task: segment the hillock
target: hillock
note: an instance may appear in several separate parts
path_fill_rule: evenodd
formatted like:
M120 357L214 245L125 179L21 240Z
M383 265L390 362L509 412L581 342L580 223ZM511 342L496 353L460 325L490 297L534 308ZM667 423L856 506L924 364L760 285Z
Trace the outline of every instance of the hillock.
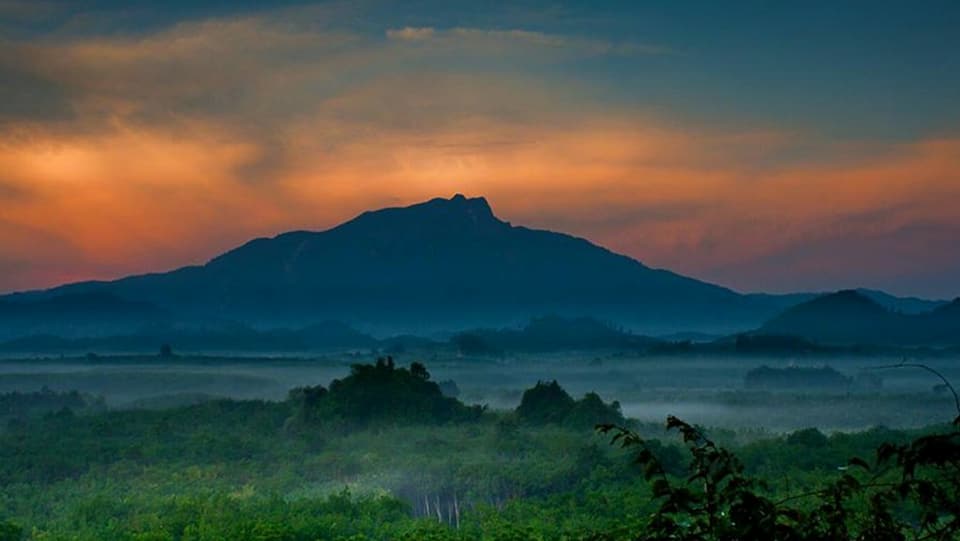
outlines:
M477 420L485 410L480 406L467 406L455 398L444 395L440 385L430 379L430 375L422 363L413 362L409 368L397 367L391 357L377 359L376 364L354 364L348 377L334 380L328 388L318 386L297 388L290 392L289 398L296 408L293 421L298 424L322 424L352 428L381 424L439 424Z
M606 423L623 424L625 420L618 402L606 403L595 393L587 393L581 400L575 400L555 380L548 383L540 381L533 387L526 390L516 411L518 417L523 421L532 425L559 424L573 428L591 428L597 425Z

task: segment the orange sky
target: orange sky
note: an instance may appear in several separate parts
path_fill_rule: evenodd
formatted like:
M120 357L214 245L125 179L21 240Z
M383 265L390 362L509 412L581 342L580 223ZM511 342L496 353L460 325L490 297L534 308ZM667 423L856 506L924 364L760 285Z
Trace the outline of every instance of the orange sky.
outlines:
M851 286L891 287L905 293L953 296L942 280L927 288L922 277L960 266L957 256L960 211L960 138L933 136L894 142L827 139L812 131L772 123L718 123L599 100L589 82L557 80L519 72L501 76L430 69L420 64L437 56L437 39L445 52L480 61L505 54L530 63L614 53L591 41L567 41L537 33L395 30L374 43L347 32L302 31L266 17L189 22L139 38L90 38L6 47L0 61L67 89L68 111L55 119L13 118L0 123L0 291L44 287L71 280L106 278L199 263L254 236L271 235L290 229L325 229L366 209L411 203L458 192L487 196L498 216L511 222L575 233L651 264L744 290L834 289ZM615 54L662 55L663 50L629 49ZM309 50L309 59L286 60ZM414 67L395 71L398 62Z

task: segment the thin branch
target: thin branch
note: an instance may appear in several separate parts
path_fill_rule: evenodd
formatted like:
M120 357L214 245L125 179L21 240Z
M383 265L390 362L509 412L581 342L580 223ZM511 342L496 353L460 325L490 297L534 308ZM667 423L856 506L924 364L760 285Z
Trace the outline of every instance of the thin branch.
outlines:
M920 483L923 480L915 479L906 481L874 482L863 483L858 486L862 489L889 488L898 487L906 485L912 487ZM788 502L809 497L825 495L831 493L831 487L819 489L801 493L786 497L773 503L778 507ZM939 488L943 488L941 483L934 481L929 481Z
M868 370L876 370L902 368L919 368L927 371L938 377L952 394L955 402L955 408L957 412L958 419L960 419L960 396L947 378L940 372L927 365L919 363L907 363L905 358L901 363L893 365L887 365L868 367L862 368Z
M788 502L809 497L818 496L823 496L832 492L833 484L829 487L795 494L773 502L776 507L778 507ZM876 483L867 483L859 485L862 488L886 488L899 485L899 483L891 482L880 482Z

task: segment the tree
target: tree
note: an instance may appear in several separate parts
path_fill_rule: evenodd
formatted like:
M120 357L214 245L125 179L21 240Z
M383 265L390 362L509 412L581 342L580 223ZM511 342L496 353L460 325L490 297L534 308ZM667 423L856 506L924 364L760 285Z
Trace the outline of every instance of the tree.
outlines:
M425 380L430 380L430 375L425 366L421 363L417 362L413 362L410 367L410 371L413 376L420 379Z
M521 402L516 411L519 418L528 424L539 425L556 423L575 428L588 429L602 423L621 424L625 422L618 402L607 404L594 392L587 393L581 400L575 400L554 380L548 383L540 381L533 387L526 390L522 395Z
M526 422L539 425L553 423L561 423L575 406L575 400L559 385L557 381L553 380L549 384L539 380L536 385L523 393L520 404L516 410L519 417Z
M798 430L787 436L786 441L788 444L811 448L818 448L825 447L829 441L828 437L816 428L808 428L806 429Z
M599 424L609 423L616 424L624 424L626 421L621 411L619 402L615 401L607 405L596 392L589 392L581 399L575 402L563 421L565 425L575 428L584 429L590 429Z
M413 363L409 369L397 367L391 357L377 359L376 364L357 364L352 366L350 376L332 381L328 389L318 388L305 388L297 390L289 396L297 409L293 419L311 423L331 422L358 428L378 423L396 422L438 424L455 421L476 420L482 413L484 408L477 406L467 406L455 398L445 396L437 383L430 380L430 374L422 363Z

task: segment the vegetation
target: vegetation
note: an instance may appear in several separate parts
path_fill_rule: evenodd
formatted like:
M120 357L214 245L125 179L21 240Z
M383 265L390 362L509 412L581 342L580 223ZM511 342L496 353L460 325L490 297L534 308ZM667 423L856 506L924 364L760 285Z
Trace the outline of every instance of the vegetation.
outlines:
M933 426L914 432L878 428L858 433L825 434L813 428L777 436L704 429L671 418L667 427L683 436L677 443L660 426L630 422L593 392L576 400L555 381L541 382L526 391L517 410L493 413L444 395L421 364L399 367L386 357L371 365L355 365L347 376L327 386L295 388L284 402L217 400L182 407L120 411L68 405L10 418L0 430L0 539L216 540L417 539L457 540L594 539L949 539L957 533L959 437L955 426ZM597 422L624 447L607 445L591 426ZM37 396L0 395L0 403L35 403ZM72 395L46 392L50 404Z
M594 318L550 315L532 318L520 328L466 330L455 334L445 341L407 334L378 339L341 322L332 320L303 327L259 329L232 322L187 323L174 325L155 323L133 332L117 334L106 328L92 335L48 334L37 333L6 337L0 328L0 352L20 354L87 354L87 360L96 362L101 356L132 353L150 354L161 360L170 360L183 351L189 354L235 352L274 354L280 352L295 354L326 352L360 351L397 355L406 353L453 354L469 357L505 358L513 355L580 352L609 352L650 357L712 356L721 357L733 355L741 357L796 356L830 359L850 357L911 357L938 358L955 356L960 347L955 340L955 327L948 327L933 341L892 341L864 335L860 340L832 340L806 331L802 324L767 327L733 336L693 341L682 339L675 341L636 334ZM960 321L960 300L925 315L890 314L896 318L941 318L948 322ZM828 318L818 311L811 318L819 323ZM885 309L867 299L863 299L885 314ZM877 333L876 328L867 326L866 331Z
M829 366L813 367L805 367L791 366L783 368L772 368L765 365L748 372L745 377L745 386L749 389L776 389L811 388L846 390L852 383L854 379L846 376Z
M621 423L626 422L621 412L619 403L605 404L597 393L589 393L579 400L574 400L555 380L548 383L540 382L523 393L521 402L517 409L517 414L520 419L530 424L539 425L554 423L577 428L589 428L602 423Z
M0 394L0 420L16 420L64 410L84 412L105 410L105 405L103 399L73 391L65 393L57 393L44 386L40 391L23 393L15 392Z
M437 383L430 381L430 375L424 365L414 362L409 369L396 367L392 357L379 358L374 365L353 364L349 377L332 381L328 390L321 386L300 388L291 391L290 400L297 405L297 413L293 421L299 424L348 427L353 428L385 423L410 423L437 424L478 420L484 409L478 406L468 407L456 399L445 395Z
M609 425L597 427L602 433L613 433L612 442L627 448L638 448L635 461L642 467L658 505L647 526L636 534L639 539L685 539L854 540L954 539L960 534L960 418L955 421L952 430L920 437L906 444L883 443L877 449L873 464L859 457L851 458L838 477L810 491L783 498L772 497L765 479L747 475L741 461L730 451L715 444L699 429L674 417L668 417L667 428L679 431L692 456L688 476L681 482L672 477L641 436L626 428ZM829 440L816 430L805 430L788 436L786 443L806 449L824 447Z

